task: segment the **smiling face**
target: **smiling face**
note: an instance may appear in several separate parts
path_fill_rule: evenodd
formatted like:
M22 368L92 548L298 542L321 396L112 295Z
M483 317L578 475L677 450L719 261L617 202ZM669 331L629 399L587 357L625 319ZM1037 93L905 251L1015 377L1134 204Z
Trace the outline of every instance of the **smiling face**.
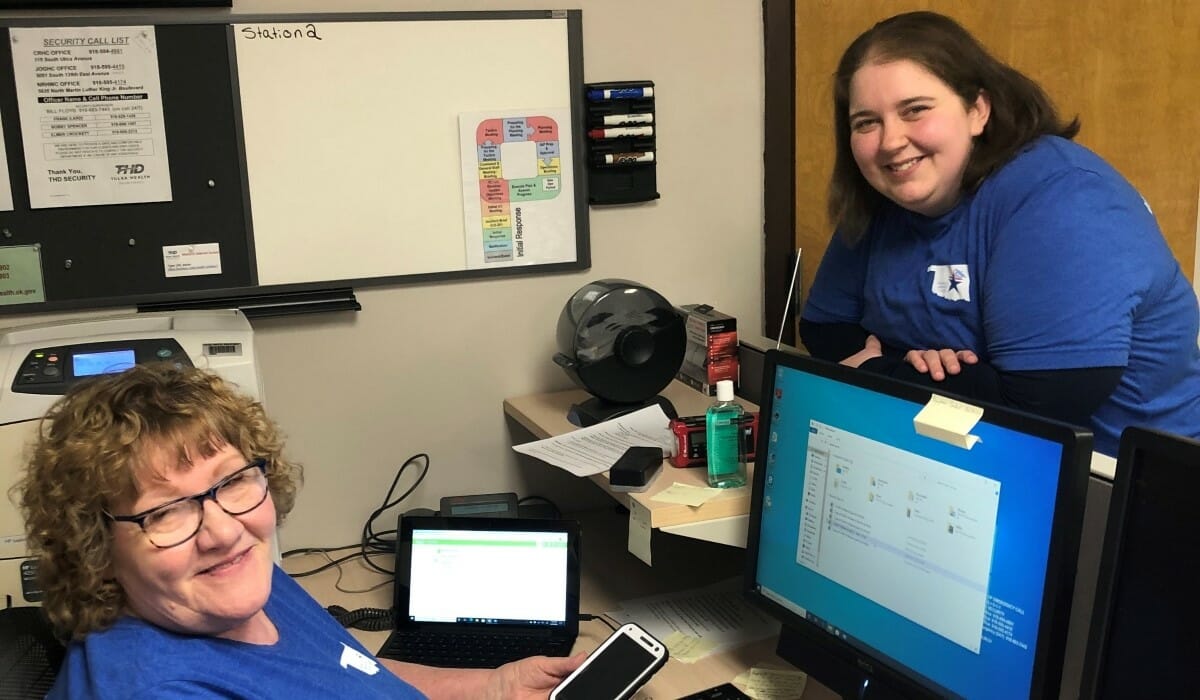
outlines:
M974 137L982 133L990 112L990 104L982 92L969 107L949 86L919 64L908 59L885 62L866 62L855 72L850 82L849 101L850 147L855 160L865 179L884 196L908 210L931 217L946 213L959 201L962 189L962 178L970 156Z
M271 539L277 516L269 494L263 504L239 516L230 516L210 498L203 501L203 523L197 535L177 546L164 549L155 547L136 523L113 523L113 564L115 577L125 591L130 613L158 626L178 632L215 636L260 644L274 642L278 635L263 610L271 588L272 566ZM135 502L116 504L115 514L138 513L181 497L200 494L250 462L235 447L225 444L209 457L196 457L189 466L171 464L163 451L157 453L149 470L139 478L140 493ZM164 475L165 479L156 478L152 473Z

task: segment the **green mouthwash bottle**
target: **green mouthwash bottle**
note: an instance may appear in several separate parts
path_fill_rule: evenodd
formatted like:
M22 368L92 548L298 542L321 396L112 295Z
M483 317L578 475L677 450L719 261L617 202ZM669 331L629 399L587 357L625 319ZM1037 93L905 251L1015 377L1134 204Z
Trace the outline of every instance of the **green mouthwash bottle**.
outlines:
M717 401L706 410L706 424L707 478L709 486L717 488L734 488L744 486L746 482L745 456L743 446L741 419L744 413L743 407L734 401L734 389L732 380L722 380L717 383Z

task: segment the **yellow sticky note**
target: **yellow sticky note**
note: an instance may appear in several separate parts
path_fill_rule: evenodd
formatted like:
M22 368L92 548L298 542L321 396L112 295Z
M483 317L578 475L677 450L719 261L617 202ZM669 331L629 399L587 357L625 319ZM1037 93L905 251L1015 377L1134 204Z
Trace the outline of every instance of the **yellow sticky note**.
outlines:
M733 684L748 695L757 700L800 700L807 682L807 674L801 671L755 667L734 677Z
M652 496L651 500L662 502L681 504L693 507L697 507L721 494L721 489L694 486L675 482L669 487Z
M969 433L983 416L983 408L935 394L926 405L913 419L915 431L919 434L970 450L977 443L981 441L979 437Z
M651 515L649 509L630 496L628 506L630 513L628 531L628 551L636 556L648 565L652 565L651 554Z
M685 663L690 664L695 662L712 652L717 643L710 639L700 638L687 635L679 631L674 631L663 642L670 654L670 658Z

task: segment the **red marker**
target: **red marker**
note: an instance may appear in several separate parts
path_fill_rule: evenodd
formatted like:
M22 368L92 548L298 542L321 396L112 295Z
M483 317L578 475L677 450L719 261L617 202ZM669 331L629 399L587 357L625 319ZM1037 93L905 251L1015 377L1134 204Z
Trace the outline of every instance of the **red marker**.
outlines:
M650 136L654 134L653 126L639 126L637 127L599 128L588 130L587 135L592 138L597 139Z

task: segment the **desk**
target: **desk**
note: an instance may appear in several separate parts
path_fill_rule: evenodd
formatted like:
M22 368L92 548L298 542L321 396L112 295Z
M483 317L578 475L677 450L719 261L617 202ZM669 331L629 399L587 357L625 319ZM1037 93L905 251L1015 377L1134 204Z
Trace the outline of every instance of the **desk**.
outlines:
M1088 636L1097 575L1116 460L1093 452L1068 636L1061 691L1063 697L1077 697ZM745 547L748 524L749 489L736 489L696 509L651 501L650 497L676 481L698 486L706 485L703 469L676 469L667 466L649 490L632 496L651 512L651 526L667 532L741 547ZM576 429L565 418L570 405L589 397L581 389L530 395L504 401L505 414L539 440ZM701 414L713 400L676 380L661 393L671 400L681 415ZM590 478L621 502L629 496L612 490L605 474ZM655 547L654 558L656 570L663 548ZM755 404L739 399L748 410L759 410Z
M745 547L750 505L750 487L731 489L698 507L652 501L654 495L677 482L692 486L707 487L706 473L703 468L674 468L668 462L647 491L631 494L614 491L609 482L607 472L588 477L622 503L631 498L650 511L650 527L681 535L741 547ZM504 413L538 440L569 433L577 428L565 418L571 405L589 399L590 395L580 389L513 397L504 401ZM716 398L705 395L674 379L661 393L670 400L680 416L703 414ZM739 402L749 411L758 411L757 405L739 398ZM748 466L748 483L752 482L753 464Z
M649 595L694 588L741 575L745 551L681 537L656 558L654 568L647 567L625 550L623 519L612 509L569 514L581 522L582 542L581 612L597 614L618 609L618 602ZM774 654L775 636L690 664L671 659L636 696L637 700L669 700L732 680L736 675L755 665L794 668ZM349 594L336 590L337 570L333 569L297 581L324 606L335 604L351 609L363 607L391 607L392 585L386 585L366 593ZM388 579L355 561L343 564L342 588L364 589ZM591 650L607 637L611 630L600 620L580 623L580 633L574 651ZM316 568L327 560L318 555L289 557L284 563L285 571L294 572ZM350 630L370 651L378 650L388 633ZM804 700L832 700L837 696L810 678ZM376 564L389 566L384 557L376 557Z

